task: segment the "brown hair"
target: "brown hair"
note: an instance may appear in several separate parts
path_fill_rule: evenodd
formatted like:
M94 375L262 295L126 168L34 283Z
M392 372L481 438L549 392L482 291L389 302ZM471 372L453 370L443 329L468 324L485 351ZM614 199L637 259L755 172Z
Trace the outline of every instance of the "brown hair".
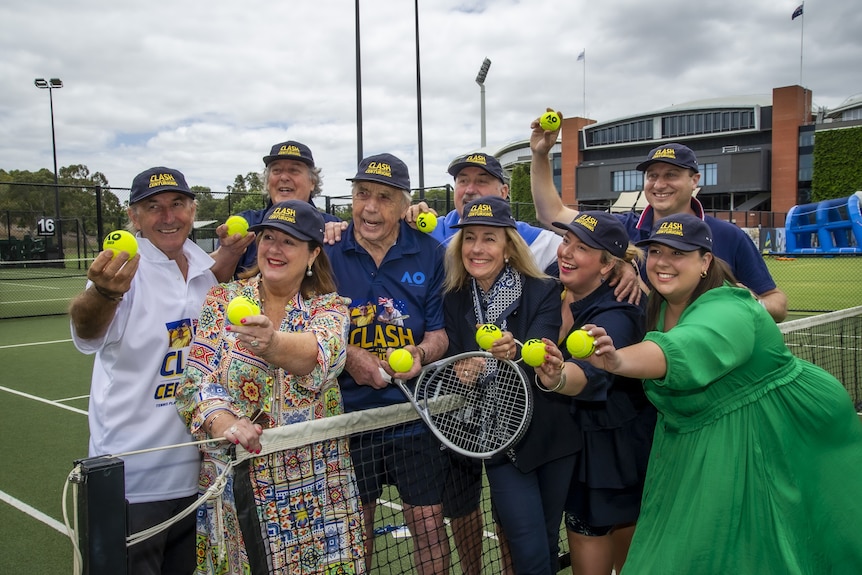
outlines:
M699 297L710 290L722 286L726 283L737 284L738 282L727 263L713 254L713 259L707 270L706 275L699 281L687 303L688 306ZM657 329L661 306L665 298L653 289L648 298L646 313L646 323L648 331ZM702 247L698 252L702 256L710 252Z
M300 292L303 298L307 299L315 295L320 295L338 291L337 290L331 265L327 256L321 245L314 241L308 241L309 254L317 247L321 248L320 252L313 262L311 267L312 275L310 276L304 274L300 286ZM254 265L236 276L242 279L247 279L256 275L260 272L259 267L256 262ZM261 235L257 235L256 242L259 245Z

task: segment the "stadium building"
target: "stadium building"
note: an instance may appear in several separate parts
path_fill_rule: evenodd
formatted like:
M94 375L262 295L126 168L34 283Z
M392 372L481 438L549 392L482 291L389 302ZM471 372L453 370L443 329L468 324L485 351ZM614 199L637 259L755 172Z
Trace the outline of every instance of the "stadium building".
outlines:
M560 139L551 154L554 177L564 203L584 209L638 210L647 204L642 194L643 174L635 169L650 150L661 143L680 142L692 148L698 156L702 177L697 197L711 214L744 227L782 227L787 212L795 205L809 203L813 168L813 146L818 131L862 126L862 94L852 97L833 110L813 110L811 90L795 85L773 89L772 95L731 97L696 101L642 114L602 122L580 117L564 118ZM530 161L529 141L525 140L502 147L495 154L506 169Z

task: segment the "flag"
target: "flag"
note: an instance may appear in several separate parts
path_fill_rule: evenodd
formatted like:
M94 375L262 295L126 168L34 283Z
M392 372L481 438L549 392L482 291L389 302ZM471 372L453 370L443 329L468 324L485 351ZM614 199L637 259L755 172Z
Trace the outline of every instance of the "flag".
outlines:
M801 4L793 11L791 20L794 20L798 17L803 15L803 8L804 4Z
M576 61L580 61L585 59L585 50L582 50L580 54L578 56Z

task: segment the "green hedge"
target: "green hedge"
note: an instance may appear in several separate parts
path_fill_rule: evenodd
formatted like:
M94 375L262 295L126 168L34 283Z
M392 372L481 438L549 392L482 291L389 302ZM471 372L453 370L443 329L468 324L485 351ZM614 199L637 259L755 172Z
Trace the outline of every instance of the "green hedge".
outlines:
M812 202L846 197L862 189L862 127L816 132L813 162Z

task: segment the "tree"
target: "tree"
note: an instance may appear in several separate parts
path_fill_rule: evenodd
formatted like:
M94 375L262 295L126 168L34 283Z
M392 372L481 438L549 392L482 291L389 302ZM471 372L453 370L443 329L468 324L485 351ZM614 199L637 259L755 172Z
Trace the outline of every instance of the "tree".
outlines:
M85 235L96 234L96 189L102 187L102 214L105 222L123 221L125 212L116 195L111 192L107 178L100 172L91 173L86 165L77 164L58 168L58 174L60 213L62 221L73 220L80 224ZM35 172L23 170L0 171L0 209L12 215L9 223L25 229L30 232L35 232L36 222L40 216L46 215L53 216L55 209L55 194L53 173L46 168Z
M510 180L510 193L513 215L517 220L526 222L535 225L539 225L536 215L535 208L532 198L530 179L530 164L519 164L514 167Z
M235 177L234 184L227 186L227 196L226 201L229 205L229 213L236 214L242 211L263 209L266 204L266 200L264 196L264 186L259 173L255 172L249 172L244 176L239 174Z

